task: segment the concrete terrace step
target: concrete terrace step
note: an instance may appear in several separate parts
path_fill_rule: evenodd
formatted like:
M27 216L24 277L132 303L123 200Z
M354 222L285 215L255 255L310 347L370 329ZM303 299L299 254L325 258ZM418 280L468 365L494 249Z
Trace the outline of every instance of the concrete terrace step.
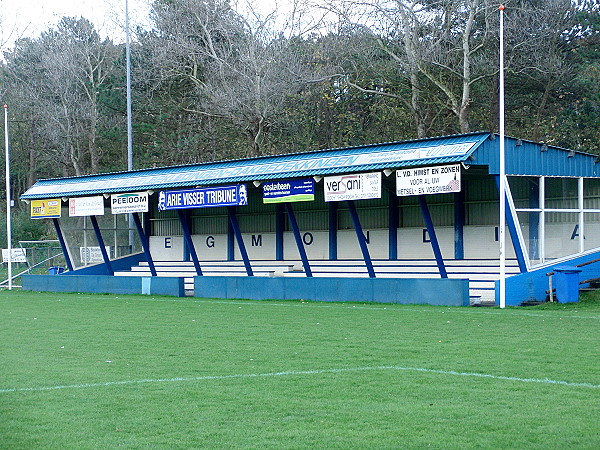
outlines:
M495 295L495 282L500 276L499 260L490 259L472 259L468 260L444 260L449 279L469 279L469 289L472 304L493 304ZM377 278L440 278L436 260L412 259L410 260L373 260L373 265ZM335 261L320 260L309 262L313 277L360 278L368 278L368 270L363 260L341 260ZM298 260L272 261L250 261L255 276L305 277L302 262ZM193 277L197 275L192 261L154 261L158 276L183 277L187 295L193 295ZM248 276L243 261L199 261L204 276ZM123 276L127 275L150 276L148 263L142 262L128 271L118 272L114 275ZM507 260L506 272L508 276L520 273L517 260Z

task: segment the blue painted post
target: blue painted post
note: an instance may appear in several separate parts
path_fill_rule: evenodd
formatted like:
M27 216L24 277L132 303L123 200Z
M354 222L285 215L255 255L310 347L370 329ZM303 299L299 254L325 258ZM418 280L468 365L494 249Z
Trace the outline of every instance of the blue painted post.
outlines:
M328 207L329 236L329 260L333 261L337 260L337 248L338 246L337 241L338 219L338 202L329 202Z
M529 254L531 259L536 260L540 258L540 251L539 247L540 243L539 238L540 212L529 212ZM532 181L530 181L529 198L529 209L536 209L540 208L539 201L539 193L540 186Z
M187 220L187 216L184 210L178 209L177 211L179 219L181 224L184 237L184 241L191 256L196 272L199 277L203 275L195 248L192 240L191 231Z
M375 273L365 237L362 228L354 202L355 201L349 200L347 202L349 210L354 226L357 237L370 278L375 278Z
M465 195L463 189L460 192L454 193L454 255L455 259L460 260L464 259L464 236L465 214Z
M516 224L515 218L512 211L508 197L509 193L507 192L505 199L506 224L509 230L515 253L520 270L521 274L527 272L527 265L525 260L525 256L522 245L519 239ZM498 189L500 189L500 178L497 174L495 178Z
M300 233L298 225L293 211L292 205L286 201L285 206L289 221L293 231L297 246L304 268L307 277L312 277L312 272L310 267L309 262Z
M432 247L436 260L440 274L441 278L448 278L448 277L440 247L438 242L433 223L426 200L424 195L419 195L418 198L421 209Z
M398 198L395 193L390 191L389 194L388 220L389 232L389 260L398 260L398 235L399 221L398 202Z
M69 253L68 248L60 227L59 220L56 218L52 218L59 242L61 246L66 263L69 271L73 271L74 269Z
M92 215L90 216L90 220L94 229L96 235L97 241L99 245L102 256L109 274L114 276L114 271L113 271L109 256L106 251L105 245L96 217Z
M238 245L246 270L248 276L253 276L253 271L250 262L243 239L242 234L237 221L236 212L235 206L227 206L229 220L233 229Z
M283 204L278 203L276 206L276 260L280 261L284 260L284 239L285 221L284 208Z
M227 222L227 261L235 261L235 235L233 227L229 219Z
M139 237L141 242L142 248L146 257L152 276L157 276L156 269L151 255L147 236L144 232L138 213L131 213L138 232Z

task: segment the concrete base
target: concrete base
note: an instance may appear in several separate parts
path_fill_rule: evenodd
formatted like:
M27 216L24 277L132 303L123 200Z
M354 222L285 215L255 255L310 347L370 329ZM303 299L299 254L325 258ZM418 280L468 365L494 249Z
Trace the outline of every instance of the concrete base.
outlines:
M164 295L181 297L185 295L183 278L167 277L114 276L104 275L61 275L22 275L22 282L23 290L36 291L63 292L105 293L118 294L133 294Z
M354 278L317 277L311 278L261 277L219 277L203 276L194 278L194 296L206 298L266 300L267 299L325 301L341 302L346 301L388 303L445 305L450 306L469 306L469 282L465 279L428 279Z

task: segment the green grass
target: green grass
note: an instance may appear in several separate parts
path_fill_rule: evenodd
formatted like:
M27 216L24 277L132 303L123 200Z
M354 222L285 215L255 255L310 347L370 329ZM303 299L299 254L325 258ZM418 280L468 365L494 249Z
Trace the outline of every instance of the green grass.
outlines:
M15 291L0 293L0 449L55 448L343 448L600 448L600 297L588 294L579 304L505 309L285 302L225 301L139 296L30 293Z

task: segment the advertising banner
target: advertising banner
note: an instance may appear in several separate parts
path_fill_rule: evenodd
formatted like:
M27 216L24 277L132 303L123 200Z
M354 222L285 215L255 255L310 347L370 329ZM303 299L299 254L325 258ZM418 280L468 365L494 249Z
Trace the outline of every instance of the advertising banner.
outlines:
M98 215L104 215L104 200L103 196L96 196L92 197L87 197L69 198L69 216L74 217Z
M91 263L99 263L104 262L103 255L102 257L101 247L97 246L91 246L89 247L80 247L80 259L84 264ZM110 246L105 246L105 249L108 255L110 255Z
M112 214L125 214L141 212L148 212L148 193L127 193L125 194L115 194L111 195L111 210Z
M337 176L324 177L325 202L365 199L370 199L381 198L381 172L375 172L371 173L367 173Z
M461 169L460 164L453 165L415 168L396 170L396 196L407 196L433 194L460 192L461 188Z
M159 196L158 211L180 209L228 206L238 206L247 205L247 192L246 185L238 185L203 188L188 190L166 191L160 191Z
M313 179L303 179L301 180L287 180L263 183L263 203L267 204L270 203L297 202L304 201L314 201L314 183Z
M30 206L31 208L31 219L56 218L61 218L61 198L57 199L37 200L31 200Z
M11 263L27 263L26 254L26 250L22 248L12 248L10 253L11 257ZM9 249L2 249L2 263L8 263Z

